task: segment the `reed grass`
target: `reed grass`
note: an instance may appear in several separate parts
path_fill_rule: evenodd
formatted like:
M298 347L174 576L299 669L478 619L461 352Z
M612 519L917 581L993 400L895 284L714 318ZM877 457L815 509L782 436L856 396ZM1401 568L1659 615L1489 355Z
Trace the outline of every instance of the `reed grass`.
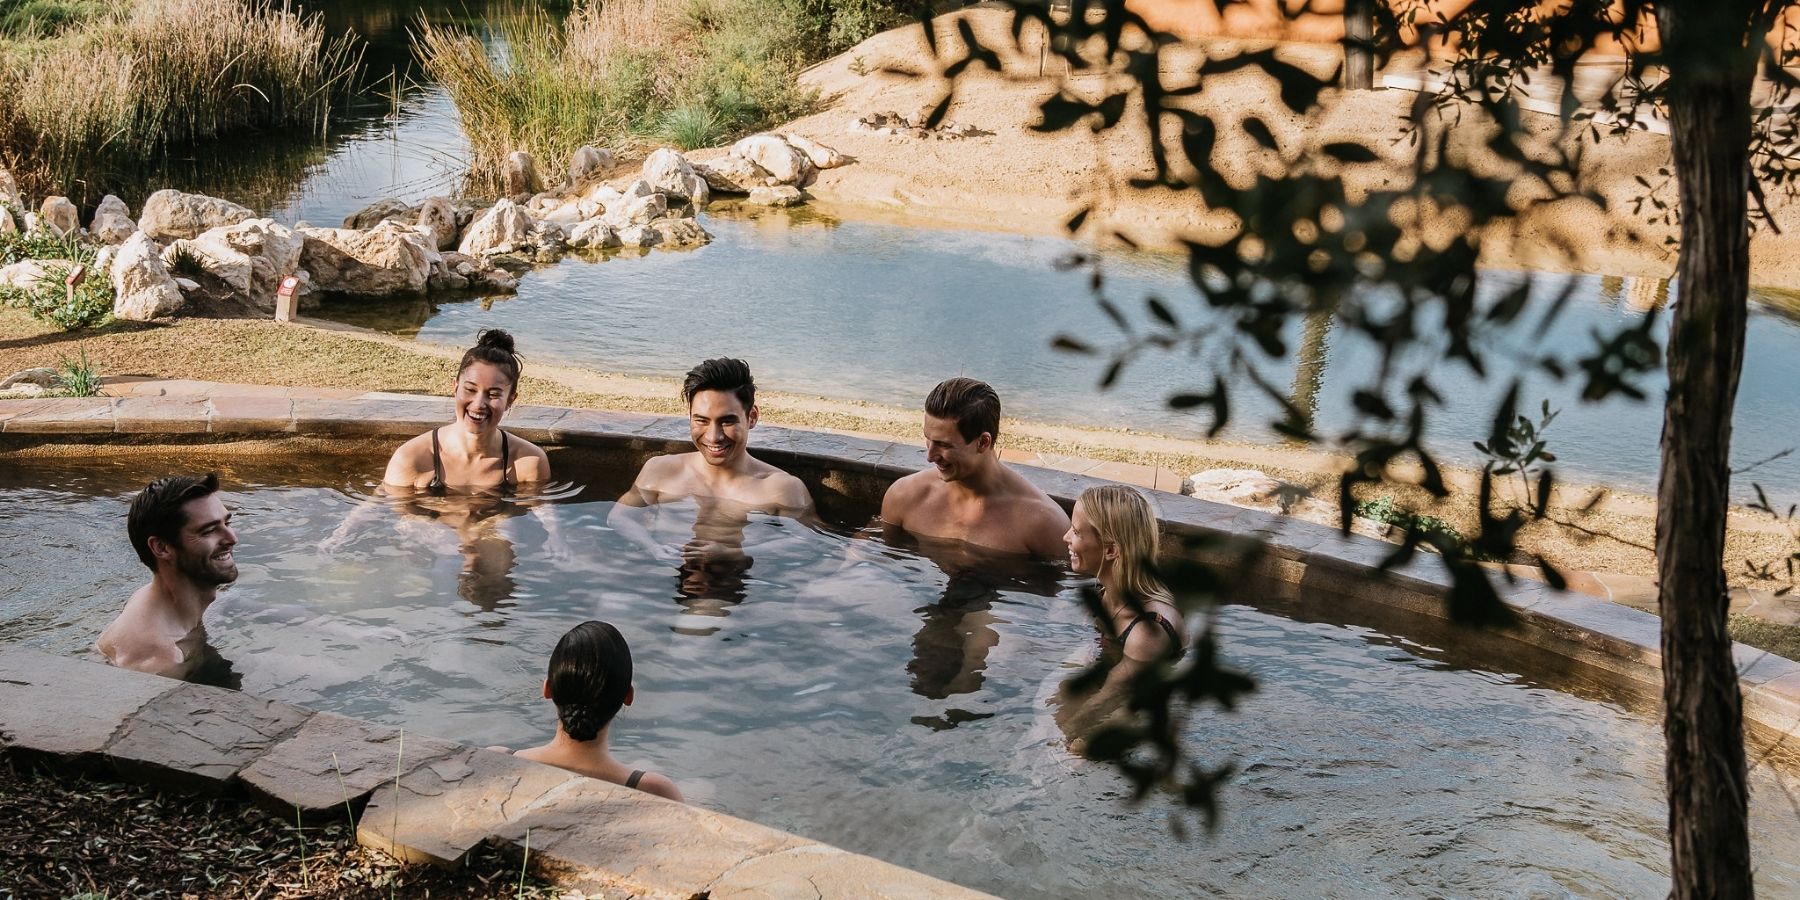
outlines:
M448 88L473 149L472 173L477 189L494 187L506 155L522 148L546 166L556 166L582 145L593 144L629 151L670 142L684 149L718 144L804 114L816 98L795 83L802 68L889 22L884 4L868 0L590 0L576 5L560 23L540 10L525 9L500 21L488 39L468 31L420 22L414 39L427 76Z
M324 133L334 101L350 91L360 58L349 37L328 38L321 20L263 0L135 0L48 39L0 43L0 107L0 163L13 171L28 194L84 194L79 185L114 168L129 167L183 145L249 129L281 127Z

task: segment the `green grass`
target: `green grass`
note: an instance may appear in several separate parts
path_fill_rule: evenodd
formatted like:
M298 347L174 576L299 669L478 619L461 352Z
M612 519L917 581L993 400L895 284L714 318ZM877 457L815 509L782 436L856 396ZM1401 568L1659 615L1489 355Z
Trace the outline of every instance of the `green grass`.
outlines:
M428 75L448 88L474 149L473 172L478 186L492 187L507 154L522 148L552 169L586 143L626 150L671 143L686 149L719 144L805 114L816 99L795 83L801 69L895 21L887 6L874 0L608 0L604 4L580 3L561 22L529 7L499 23L499 41L486 42L467 32L421 22L415 43Z
M51 37L100 17L112 8L114 4L100 0L0 0L0 40L37 39Z
M39 285L30 290L0 286L0 304L28 310L36 318L53 323L65 330L98 327L111 322L114 296L109 280L104 273L91 273L71 294L58 282ZM28 237L17 232L0 235L0 266L31 259L64 260L91 265L95 255L94 249L73 239L56 238L41 234Z

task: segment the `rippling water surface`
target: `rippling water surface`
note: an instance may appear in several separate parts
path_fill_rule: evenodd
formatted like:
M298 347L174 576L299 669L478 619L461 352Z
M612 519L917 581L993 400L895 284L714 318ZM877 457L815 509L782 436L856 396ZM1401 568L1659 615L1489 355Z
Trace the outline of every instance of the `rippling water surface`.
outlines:
M250 464L197 451L178 460L32 461L0 468L1 640L80 655L144 574L124 537L125 504L150 473L205 465L222 469L238 518L240 579L207 614L211 637L251 692L480 744L526 745L551 735L554 710L538 696L549 649L565 629L586 618L608 619L625 633L636 657L638 701L623 713L614 743L622 758L671 774L693 801L1008 896L1068 897L1218 893L1252 896L1656 896L1667 891L1659 732L1649 712L1597 685L1545 681L1446 651L1456 635L1293 608L1226 607L1221 618L1225 653L1262 683L1238 714L1202 712L1187 725L1188 742L1207 762L1235 761L1241 772L1223 792L1224 820L1215 835L1171 838L1166 804L1126 805L1127 785L1107 769L1070 756L1055 716L1055 689L1095 642L1060 569L950 574L926 556L772 518L747 523L742 534L752 564L677 568L658 562L606 526L610 505L629 473L560 469L573 483L552 506L572 558L554 559L540 518L521 508L501 509L460 535L448 524L466 510L439 508L437 520L388 508L356 525L342 550L319 552L381 470L379 459L341 458L300 465ZM1752 774L1759 885L1767 896L1800 895L1800 780L1764 764ZM664 537L679 541L687 527L672 509Z

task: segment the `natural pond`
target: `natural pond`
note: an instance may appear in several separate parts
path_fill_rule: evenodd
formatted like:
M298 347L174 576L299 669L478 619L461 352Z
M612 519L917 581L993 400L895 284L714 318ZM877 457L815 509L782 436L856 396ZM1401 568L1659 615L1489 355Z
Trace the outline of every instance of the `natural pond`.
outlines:
M246 691L478 744L528 745L550 735L554 711L538 694L549 649L568 626L592 617L614 622L633 646L638 702L623 713L613 742L620 757L671 774L694 802L1006 896L1655 896L1667 891L1661 737L1652 709L1598 680L1558 675L1521 644L1508 656L1464 648L1468 635L1396 613L1233 602L1219 616L1224 653L1261 683L1238 713L1199 712L1185 735L1207 763L1236 762L1217 833L1171 838L1166 804L1126 805L1123 779L1068 752L1056 688L1096 646L1065 569L934 558L852 535L871 510L859 502L828 510L833 524L815 530L773 517L741 524L742 561L720 555L699 566L664 563L607 525L637 459L586 451L552 451L561 485L548 496L566 548L551 546L539 514L518 506L386 508L330 541L381 472L379 457L252 458L194 448L167 456L105 456L85 461L18 458L0 467L1 640L79 656L145 575L123 533L126 503L150 476L177 469L218 468L237 516L239 578L207 615L211 641ZM1765 762L1752 771L1752 821L1760 887L1765 896L1800 895L1800 778ZM692 510L668 509L659 519L658 538L677 544L693 538Z

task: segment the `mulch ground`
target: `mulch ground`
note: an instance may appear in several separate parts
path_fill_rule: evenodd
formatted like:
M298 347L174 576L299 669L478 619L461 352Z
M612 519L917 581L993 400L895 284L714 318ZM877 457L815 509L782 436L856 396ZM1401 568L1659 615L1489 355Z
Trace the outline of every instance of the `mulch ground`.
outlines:
M242 798L206 798L160 792L137 786L44 773L28 763L0 756L0 898L389 898L541 898L562 896L556 889L530 876L521 881L522 861L517 855L484 846L461 868L401 864L381 852L357 846L347 821L303 828L269 815Z

